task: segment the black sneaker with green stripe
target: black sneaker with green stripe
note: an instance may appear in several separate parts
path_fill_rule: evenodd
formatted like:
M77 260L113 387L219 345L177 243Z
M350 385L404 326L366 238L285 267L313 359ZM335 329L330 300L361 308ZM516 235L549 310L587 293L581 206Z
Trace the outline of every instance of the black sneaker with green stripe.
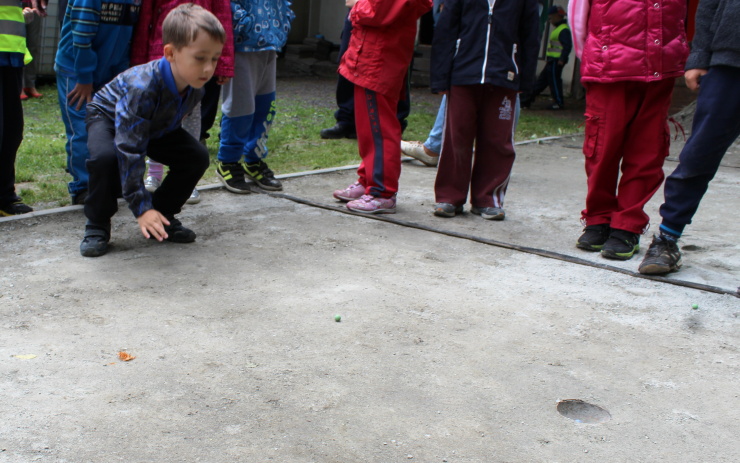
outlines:
M262 159L260 161L253 163L249 163L243 162L242 164L247 177L253 181L261 188L272 191L278 191L282 190L282 183L276 179L273 172Z
M639 234L619 229L612 228L608 239L601 250L601 255L609 259L626 260L630 259L633 255L639 251Z
M248 194L252 192L249 183L245 181L245 172L243 167L243 163L224 163L220 161L217 161L217 165L216 172L219 179L223 184L227 190L239 194Z
M610 233L610 228L608 224L598 224L596 225L592 225L586 226L582 235L578 239L576 245L578 248L590 251L601 251L609 237Z

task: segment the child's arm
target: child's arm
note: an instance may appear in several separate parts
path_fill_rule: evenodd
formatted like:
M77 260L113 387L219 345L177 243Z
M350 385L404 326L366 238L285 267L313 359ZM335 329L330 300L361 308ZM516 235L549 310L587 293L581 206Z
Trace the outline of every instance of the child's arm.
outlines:
M153 116L159 98L150 91L142 90L127 86L121 86L121 97L116 104L115 127L116 131L114 141L118 158L118 163L123 197L127 202L131 211L137 219L147 211L153 208L151 194L146 190L143 180L146 167L147 148L149 143Z
M711 46L714 36L711 27L721 0L701 0L697 9L695 33L691 45L691 50L685 67L687 70L698 69L707 70L710 66L712 54L711 50Z
M590 10L590 0L571 0L568 6L568 19L573 38L573 46L576 56L581 60L582 53L586 38L588 29L588 21Z
M430 87L432 92L437 93L443 93L449 91L453 59L457 49L460 30L460 19L462 8L461 0L445 0L443 9L441 11L434 32L431 60L431 78Z
M100 18L101 0L78 0L68 8L72 27L74 63L77 83L67 96L69 106L76 104L77 110L91 101L93 90L93 74L97 65L97 56L92 47L92 43L97 34Z
M525 0L525 5L522 11L519 26L519 57L520 63L519 76L520 80L519 87L519 92L527 92L531 91L536 77L537 57L540 45L539 34L539 16L536 1L529 0Z

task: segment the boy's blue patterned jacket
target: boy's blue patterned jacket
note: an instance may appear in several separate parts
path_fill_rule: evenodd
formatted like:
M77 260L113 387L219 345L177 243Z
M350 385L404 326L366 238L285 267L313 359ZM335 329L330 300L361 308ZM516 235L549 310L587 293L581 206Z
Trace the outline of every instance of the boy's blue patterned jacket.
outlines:
M132 211L137 218L152 207L151 194L145 189L143 179L146 166L145 162L149 141L160 137L179 128L184 117L189 114L202 98L205 90L188 87L183 97L178 93L169 62L163 58L130 69L120 74L96 93L92 101L87 105L87 120L90 121L96 117L106 117L115 122L115 146L118 157L123 196Z
M291 9L291 1L287 0L231 0L232 20L234 30L235 52L248 52L272 50L279 51L286 43L290 30L291 22L295 16Z

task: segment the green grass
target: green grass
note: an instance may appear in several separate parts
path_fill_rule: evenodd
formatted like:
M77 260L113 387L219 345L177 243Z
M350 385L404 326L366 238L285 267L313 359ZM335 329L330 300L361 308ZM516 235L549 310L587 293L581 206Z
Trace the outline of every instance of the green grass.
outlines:
M68 205L70 200L67 190L67 183L71 178L66 172L65 133L59 110L55 86L44 86L39 88L44 97L40 99L30 99L24 103L25 119L24 140L19 150L16 165L16 179L18 192L26 203L38 209ZM322 140L319 136L320 129L334 125L333 109L308 106L301 101L280 98L278 93L277 117L271 131L268 145L270 150L269 165L276 173L281 174L313 170L360 163L355 140ZM520 140L573 133L581 131L580 122L561 117L552 113L524 111L520 119L516 139ZM412 102L412 109L404 139L411 140L425 140L436 116L437 106L426 101L416 102ZM218 147L217 137L220 114L208 140L208 147L214 164ZM206 173L200 184L218 183L212 167Z

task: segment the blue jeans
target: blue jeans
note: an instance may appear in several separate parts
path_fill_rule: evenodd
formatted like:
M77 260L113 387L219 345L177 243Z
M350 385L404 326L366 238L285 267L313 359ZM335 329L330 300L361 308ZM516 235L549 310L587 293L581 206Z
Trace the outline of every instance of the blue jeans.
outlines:
M85 123L86 109L84 103L78 111L75 106L69 106L66 95L77 85L77 80L73 77L65 76L58 73L57 77L58 99L62 117L65 126L67 141L65 146L67 154L67 170L73 179L68 185L68 192L73 196L88 189L89 175L86 164L90 156L87 144L88 137Z

